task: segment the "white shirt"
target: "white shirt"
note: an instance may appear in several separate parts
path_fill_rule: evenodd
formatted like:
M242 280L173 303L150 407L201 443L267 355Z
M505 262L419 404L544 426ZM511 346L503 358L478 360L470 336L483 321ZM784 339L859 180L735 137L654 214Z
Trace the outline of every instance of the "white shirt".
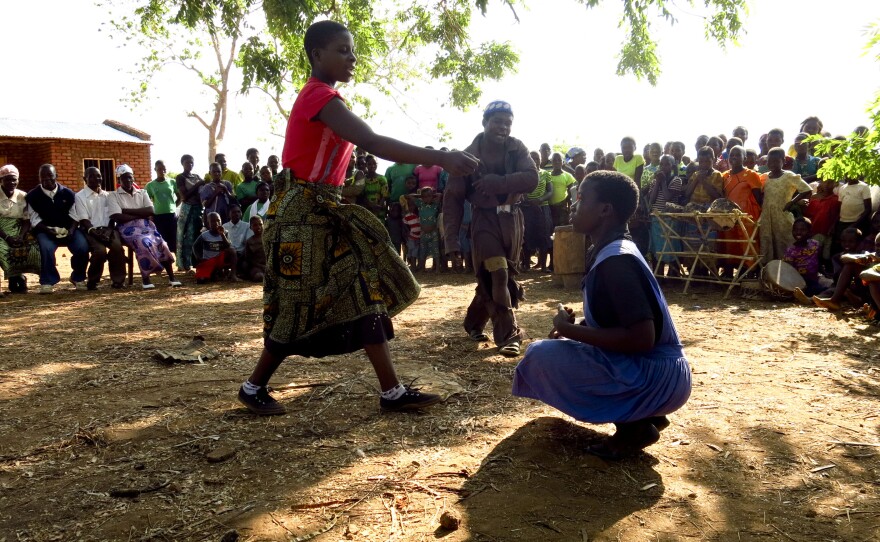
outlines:
M126 209L153 208L152 202L145 190L134 188L132 194L130 194L120 187L114 192L108 194L108 212L110 216L122 213Z
M78 221L85 220L89 220L93 227L105 227L109 226L110 218L110 214L108 209L109 193L103 190L99 193L92 190L87 186L75 194L75 203L70 212L71 218Z
M267 198L266 202L261 204L258 200L253 203L249 208L249 213L248 217L259 216L265 219L265 216L271 203L272 202Z
M231 221L224 224L222 226L226 231L230 242L233 248L239 253L243 252L246 240L250 237L249 233L252 233L248 224L241 220L237 224L233 224Z
M18 189L14 189L13 194L11 198L6 196L5 192L0 189L0 217L5 218L13 218L30 220L30 209L26 201L26 192Z
M840 218L840 222L855 222L864 211L864 200L870 200L871 196L870 187L865 183L860 181L854 185L846 184L839 187L838 193L838 197L841 203Z

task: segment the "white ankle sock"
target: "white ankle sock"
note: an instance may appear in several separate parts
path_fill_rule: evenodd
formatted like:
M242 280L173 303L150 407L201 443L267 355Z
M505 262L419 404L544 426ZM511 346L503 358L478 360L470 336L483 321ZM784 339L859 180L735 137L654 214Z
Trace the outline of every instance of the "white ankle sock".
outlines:
M247 379L242 385L242 389L246 395L255 395L261 387L253 384Z
M406 392L406 388L401 384L399 383L394 387L381 393L381 398L389 400L395 400L401 397Z

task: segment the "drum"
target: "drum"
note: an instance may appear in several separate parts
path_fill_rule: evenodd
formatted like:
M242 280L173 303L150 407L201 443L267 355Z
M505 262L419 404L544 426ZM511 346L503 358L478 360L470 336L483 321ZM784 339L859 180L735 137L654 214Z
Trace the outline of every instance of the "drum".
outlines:
M806 286L806 282L794 267L787 263L781 260L771 260L763 269L761 273L761 282L767 292L775 297L782 298L791 298L795 288L802 288Z

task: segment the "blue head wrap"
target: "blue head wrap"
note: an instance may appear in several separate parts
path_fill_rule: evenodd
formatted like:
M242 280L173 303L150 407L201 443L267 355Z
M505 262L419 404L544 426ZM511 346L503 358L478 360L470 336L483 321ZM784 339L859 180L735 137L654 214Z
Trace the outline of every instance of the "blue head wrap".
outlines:
M513 115L511 104L507 102L502 100L495 100L488 104L483 113L483 118L485 119L491 116L492 114L500 112L507 113Z

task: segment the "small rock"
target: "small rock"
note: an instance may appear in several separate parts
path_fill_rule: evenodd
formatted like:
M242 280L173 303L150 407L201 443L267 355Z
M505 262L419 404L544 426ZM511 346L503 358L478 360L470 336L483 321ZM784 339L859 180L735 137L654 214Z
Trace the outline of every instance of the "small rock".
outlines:
M222 447L213 450L205 455L209 463L218 463L223 462L235 456L236 452L236 448L222 448Z
M236 530L231 530L226 532L220 540L220 542L237 542L239 539L239 535Z
M444 529L451 531L458 530L460 523L460 519L454 512L450 511L445 511L441 516L439 520L440 526Z

